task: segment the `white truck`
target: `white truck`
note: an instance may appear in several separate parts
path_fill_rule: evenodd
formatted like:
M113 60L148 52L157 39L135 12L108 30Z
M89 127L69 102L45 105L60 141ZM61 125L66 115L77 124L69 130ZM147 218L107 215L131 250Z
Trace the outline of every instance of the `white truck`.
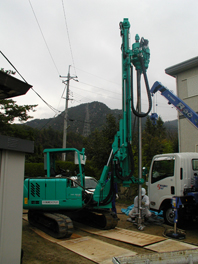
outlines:
M150 210L159 211L163 210L164 219L167 224L173 225L174 221L174 213L172 207L172 197L176 196L180 198L181 203L178 209L178 221L182 222L187 219L192 219L198 217L198 153L194 152L187 153L176 153L155 155L152 160L148 180L148 193L150 200Z

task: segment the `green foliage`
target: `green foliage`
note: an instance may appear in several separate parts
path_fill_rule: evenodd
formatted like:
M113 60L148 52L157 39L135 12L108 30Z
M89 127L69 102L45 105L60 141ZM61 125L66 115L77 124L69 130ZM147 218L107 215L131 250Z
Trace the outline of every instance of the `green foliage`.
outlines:
M93 103L83 104L68 108L68 124L67 122L68 128L69 126L68 132L72 132L79 135L83 135L83 131L84 129L86 116L87 112L87 107L88 109L89 115L89 119L90 133L94 132L95 128L97 127L99 131L101 131L106 119L106 115L110 114L114 115L119 120L119 116L122 112L122 110L112 110L109 108L104 104L100 102L91 102ZM55 130L63 131L64 112L61 113L61 114L54 118L44 119L38 119L32 120L27 122L27 125L33 127L33 128L42 129L50 126Z
M42 163L25 163L25 177L44 177L45 175L44 168L44 164Z
M1 100L0 101L0 133L6 135L10 135L8 134L13 132L12 131L11 124L17 119L20 121L26 121L30 118L32 118L32 116L28 115L28 112L31 111L35 112L35 109L34 108L38 105L26 105L20 106L16 104L16 102L11 99L3 99Z
M169 130L167 134L167 139L171 142L172 150L173 153L177 153L179 151L178 138L178 132L174 130L172 131L173 130Z
M143 132L142 144L143 148L142 153L143 151L143 162L144 166L148 167L149 169L151 161L154 155L173 152L173 148L172 143L167 137L166 134L166 129L164 125L164 123L160 117L158 118L157 123L156 125L153 125L149 117L147 117L145 128Z
M26 155L26 162L43 162L43 150L47 148L60 148L62 147L63 133L59 131L55 130L50 127L47 128L42 130L40 130L31 128L32 136L31 140L35 141L34 142L34 152L35 153ZM67 136L67 147L70 148L76 148L80 150L83 148L83 137L74 133L70 132L69 132ZM22 126L26 129L30 128L28 126Z
M60 173L61 173L61 172L60 168L66 171L67 173L68 171L68 175L66 176L73 176L71 175L75 176L78 172L79 171L76 171L78 166L73 163L74 162L64 161L56 161L55 168L56 168L56 172L57 174Z
M25 177L45 177L44 164L45 163L27 163L26 161L25 166ZM60 173L60 168L66 171L68 171L68 176L73 176L77 175L78 172L79 174L78 165L76 165L72 162L64 161L56 161L56 163L55 165L57 174ZM95 177L96 175L96 173L94 169L91 164L92 163L88 161L86 162L85 175Z
M13 100L0 100L0 133L3 134L15 137L32 140L35 146L34 153L26 155L26 161L27 165L26 172L26 176L44 176L43 161L43 150L47 148L61 148L62 146L63 135L62 131L54 130L51 126L41 129L34 129L26 125L20 125L12 124L16 116L22 120L29 118L28 111L33 110L34 106L17 106ZM102 129L95 129L90 136L86 138L80 135L71 131L68 131L67 136L67 148L76 148L80 150L84 147L86 151L86 154L88 159L85 168L86 175L94 176L99 179L104 166L107 162L111 151L115 135L119 129L118 115L116 116L110 113L106 117L106 122L102 127ZM164 123L160 117L158 120L156 126L153 125L149 117L147 117L145 127L142 136L142 146L143 166L149 167L153 156L160 153L169 153L178 151L178 147L177 132L173 133L167 133ZM138 134L134 132L132 143L132 152L133 150L135 169L134 176L138 176ZM70 163L66 164L61 162L61 156L59 161L56 164L65 169L69 169L74 176L75 174L76 167ZM31 165L32 163L36 163L35 167ZM73 163L73 157L71 160ZM102 109L103 105L100 106Z
M115 117L111 114L108 114L106 118L106 123L103 127L101 131L97 130L97 129L91 134L89 138L85 139L84 143L85 143L86 152L88 157L91 161L94 167L96 167L98 170L97 176L101 175L104 166L107 162L112 148L112 144L114 140L114 137L118 130L119 126L119 124Z
M86 176L90 176L95 177L98 181L99 179L97 172L97 168L92 166L92 162L88 160L86 161L85 170L85 174Z

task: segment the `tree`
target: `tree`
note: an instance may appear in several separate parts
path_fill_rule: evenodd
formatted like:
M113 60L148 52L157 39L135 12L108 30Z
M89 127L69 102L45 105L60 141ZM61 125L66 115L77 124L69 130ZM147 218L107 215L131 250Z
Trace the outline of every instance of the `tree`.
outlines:
M170 140L168 138L167 140L166 129L164 123L160 117L158 118L157 123L156 125L153 125L149 117L147 117L145 128L142 135L143 157L143 162L144 166L149 167L152 159L154 155L166 153L171 153L173 150L172 144Z
M112 144L114 140L115 135L119 129L119 123L116 119L112 114L108 114L106 118L106 122L102 129L102 131L97 130L97 129L91 134L89 138L85 139L85 143L86 153L88 157L92 161L94 165L98 170L98 175L100 175L104 166L107 162L112 148Z
M18 119L20 121L26 121L30 118L33 118L27 113L30 111L36 112L34 108L38 105L17 105L16 102L11 99L4 99L0 100L0 133L5 135L9 135L10 131L12 130L11 125L15 120L16 119Z

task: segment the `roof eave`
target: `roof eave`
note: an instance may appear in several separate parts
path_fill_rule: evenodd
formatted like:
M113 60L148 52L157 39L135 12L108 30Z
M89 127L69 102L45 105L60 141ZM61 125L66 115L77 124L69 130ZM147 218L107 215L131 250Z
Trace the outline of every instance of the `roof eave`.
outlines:
M191 59L175 65L165 69L165 73L171 76L175 77L180 73L196 67L198 67L198 56L196 57L195 57Z

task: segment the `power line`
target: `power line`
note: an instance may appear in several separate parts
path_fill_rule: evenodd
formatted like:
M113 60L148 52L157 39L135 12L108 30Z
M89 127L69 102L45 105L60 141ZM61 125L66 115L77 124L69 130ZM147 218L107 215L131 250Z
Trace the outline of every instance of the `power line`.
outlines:
M96 93L95 91L91 91L84 89L73 86L70 86L77 89L86 91L87 92L93 93L99 95L104 96L104 94ZM106 97L117 100L122 100L119 98L120 99L117 98L105 95Z
M57 116L57 112L51 119L50 117L48 121L47 119L47 121L39 130L39 131L42 130L46 125L47 127L47 123L48 124Z
M65 23L67 33L69 44L71 54L72 60L73 66L74 64L75 75L77 75L76 72L74 61L72 50L71 44L70 40L68 27L67 22L65 9L64 5L64 1L62 0L63 11L64 15Z
M33 88L32 86L31 88L42 101L53 111L56 113L58 112L59 114L61 111L56 109L45 101Z
M46 40L43 33L38 20L37 18L34 10L30 0L29 1L29 3L30 5L35 18L41 34L42 36L48 51L53 63L55 67L57 72L58 72L58 75L60 75L59 71L53 58L49 48Z
M111 93L120 95L122 94L114 91L111 91L100 87L89 84L85 83L81 81L80 83L84 84L88 86L89 86L100 89L101 90L107 91Z
M75 68L77 69L88 74L98 78L106 81L117 85L120 86L122 86L120 84L113 82L109 80L103 78L94 74L88 72L79 68Z
M75 92L75 98L76 96L78 100L81 100L79 101L75 100L77 99L73 99L74 101L81 102L82 101L86 103L90 101L92 102L94 100L87 97L85 97Z
M19 72L15 67L10 61L4 54L1 50L0 52L3 56L8 62L9 64L10 62L10 64L20 76L24 81L24 82L28 84L27 82Z
M44 100L33 88L32 86L31 88L42 101L52 110L56 113L57 112L62 112L58 110L53 107ZM0 52L4 57L10 64L14 69L20 76L24 81L24 82L28 84L28 83L25 79L19 72L16 68L11 62L4 54L1 50Z

